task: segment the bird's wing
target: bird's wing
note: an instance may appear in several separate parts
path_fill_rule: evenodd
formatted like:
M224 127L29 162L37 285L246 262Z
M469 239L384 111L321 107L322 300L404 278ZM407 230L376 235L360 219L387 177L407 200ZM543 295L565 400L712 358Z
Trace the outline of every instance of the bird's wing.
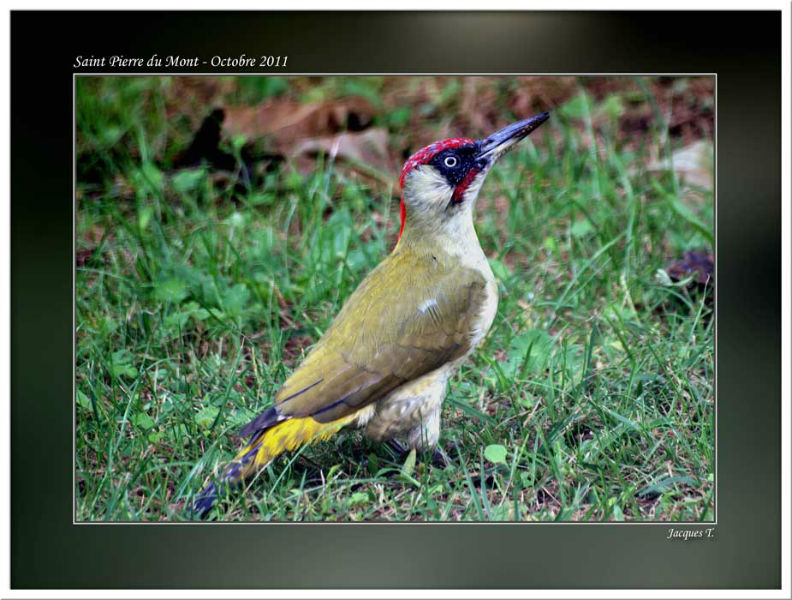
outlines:
M487 299L486 280L479 272L463 266L437 272L437 262L430 256L425 259L403 253L393 254L368 276L349 299L329 329L277 394L274 408L281 417L311 417L320 422L329 422L351 414L406 382L422 376L450 361L463 356L470 350L476 323Z

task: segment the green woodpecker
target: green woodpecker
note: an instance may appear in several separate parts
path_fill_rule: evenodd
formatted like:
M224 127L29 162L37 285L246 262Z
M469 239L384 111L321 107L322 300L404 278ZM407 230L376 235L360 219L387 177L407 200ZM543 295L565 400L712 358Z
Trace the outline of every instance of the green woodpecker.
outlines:
M414 449L432 448L439 439L441 407L449 379L469 353L480 343L493 322L497 306L497 284L474 229L473 216L476 198L487 174L499 158L549 118L546 112L511 125L480 141L460 137L437 142L409 157L401 173L401 227L396 247L362 282L346 302L332 324L276 394L275 403L240 430L249 440L216 480L205 489L194 505L194 511L205 515L217 497L217 485L235 485L262 468L281 453L315 441L327 439L344 426L364 428L366 436L377 441L401 440Z

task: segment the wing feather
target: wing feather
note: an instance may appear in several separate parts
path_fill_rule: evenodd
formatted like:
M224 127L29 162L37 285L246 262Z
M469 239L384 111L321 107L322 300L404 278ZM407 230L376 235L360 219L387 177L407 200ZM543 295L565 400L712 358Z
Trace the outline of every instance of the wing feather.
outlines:
M409 252L393 253L366 278L348 300L329 329L278 392L274 409L285 418L311 416L319 422L329 422L351 414L401 385L464 355L470 350L472 334L487 297L485 277L476 271L465 267L438 269L438 260L433 256L419 257Z

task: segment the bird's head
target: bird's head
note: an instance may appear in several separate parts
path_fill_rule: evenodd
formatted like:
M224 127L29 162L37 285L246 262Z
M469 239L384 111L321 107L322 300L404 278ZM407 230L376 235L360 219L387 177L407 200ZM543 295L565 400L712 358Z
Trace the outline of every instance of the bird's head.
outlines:
M400 239L406 227L454 230L455 224L471 218L472 211L481 186L489 172L499 158L549 118L549 114L545 112L512 124L481 140L454 138L435 142L412 155L404 165L400 178L400 185L402 190Z

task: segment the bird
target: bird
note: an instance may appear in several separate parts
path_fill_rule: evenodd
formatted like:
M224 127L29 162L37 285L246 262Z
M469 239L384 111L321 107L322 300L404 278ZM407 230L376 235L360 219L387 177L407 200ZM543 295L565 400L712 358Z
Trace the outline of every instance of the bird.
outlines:
M392 443L421 452L435 448L439 440L441 411L449 380L467 356L479 345L493 323L498 303L497 283L477 236L474 224L475 203L487 175L502 156L548 119L550 113L544 112L508 125L484 139L452 138L430 144L409 157L400 173L400 231L393 251L367 275L343 305L329 327L279 389L272 404L238 432L247 442L191 505L193 513L205 518L223 486L236 487L283 453L311 443L329 439L343 428L361 428L371 441Z

